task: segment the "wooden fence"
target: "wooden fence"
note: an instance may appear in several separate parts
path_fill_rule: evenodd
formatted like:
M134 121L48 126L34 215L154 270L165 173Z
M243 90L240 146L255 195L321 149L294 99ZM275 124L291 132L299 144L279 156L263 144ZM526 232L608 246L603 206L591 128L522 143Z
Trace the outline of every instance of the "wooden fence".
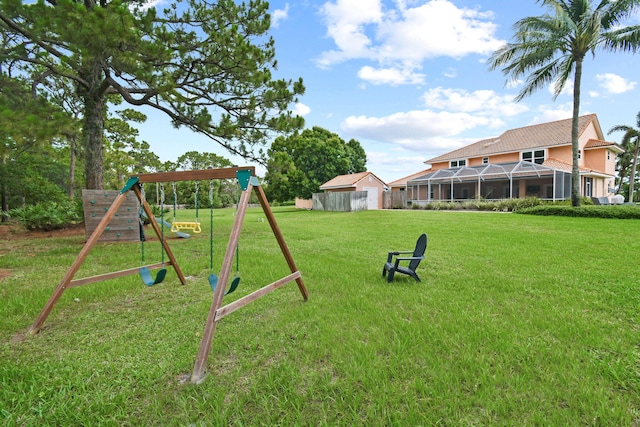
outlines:
M352 192L338 192L314 193L312 199L313 201L312 210L328 211L351 212L356 211L367 210L367 191L356 191Z
M407 207L407 191L395 191L387 191L383 192L383 209L403 209Z

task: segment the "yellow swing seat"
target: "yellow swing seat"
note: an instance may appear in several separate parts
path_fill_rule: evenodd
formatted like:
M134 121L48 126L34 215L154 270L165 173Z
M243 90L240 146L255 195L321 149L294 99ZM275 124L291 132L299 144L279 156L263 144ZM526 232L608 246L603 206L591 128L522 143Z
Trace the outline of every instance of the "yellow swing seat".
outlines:
M199 222L173 221L171 227L171 232L177 232L181 230L191 230L193 233L197 234L202 232L201 227Z

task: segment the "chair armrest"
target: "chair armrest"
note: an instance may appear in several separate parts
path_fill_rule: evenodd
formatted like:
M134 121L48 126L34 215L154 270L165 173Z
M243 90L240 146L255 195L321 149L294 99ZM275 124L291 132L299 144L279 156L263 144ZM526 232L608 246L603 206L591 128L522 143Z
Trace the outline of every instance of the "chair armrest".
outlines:
M388 252L388 257L387 262L391 263L392 261L393 256L396 256L402 254L410 254L414 252L412 251L392 251Z
M396 269L401 261L424 260L424 256L419 256L421 257L396 257L395 264Z
M403 261L419 260L423 260L424 258L424 256L419 256L421 257L397 257L396 260Z

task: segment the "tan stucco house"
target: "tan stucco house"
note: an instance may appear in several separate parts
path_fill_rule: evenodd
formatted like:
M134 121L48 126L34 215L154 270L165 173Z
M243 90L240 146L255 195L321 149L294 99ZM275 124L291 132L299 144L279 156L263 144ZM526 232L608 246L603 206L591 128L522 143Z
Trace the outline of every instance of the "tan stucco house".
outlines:
M388 186L372 172L361 172L359 173L349 174L337 176L329 181L320 186L320 190L327 192L367 191L367 209L371 210L376 209L382 209L383 205L383 192Z
M532 196L550 200L571 199L572 150L571 145L571 119L567 119L509 130L494 138L485 139L426 161L432 167L430 172L407 181L407 199L413 204L421 204L430 202L472 199L499 199ZM610 188L614 187L616 156L624 151L615 143L606 141L596 115L590 114L579 117L579 163L581 196L598 197L608 196Z

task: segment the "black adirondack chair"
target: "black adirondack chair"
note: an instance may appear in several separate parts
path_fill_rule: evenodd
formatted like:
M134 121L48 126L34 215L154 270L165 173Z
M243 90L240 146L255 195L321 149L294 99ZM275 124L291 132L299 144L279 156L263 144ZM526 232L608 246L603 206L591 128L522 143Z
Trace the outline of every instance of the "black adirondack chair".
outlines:
M388 258L385 264L382 272L382 276L387 276L387 281L392 283L395 273L400 273L408 275L414 278L417 282L421 281L416 272L417 267L424 258L428 240L427 235L423 233L418 239L414 251L398 251L388 252ZM406 267L399 264L403 261L407 261L410 263ZM402 255L407 255L410 254L410 256L399 256Z

